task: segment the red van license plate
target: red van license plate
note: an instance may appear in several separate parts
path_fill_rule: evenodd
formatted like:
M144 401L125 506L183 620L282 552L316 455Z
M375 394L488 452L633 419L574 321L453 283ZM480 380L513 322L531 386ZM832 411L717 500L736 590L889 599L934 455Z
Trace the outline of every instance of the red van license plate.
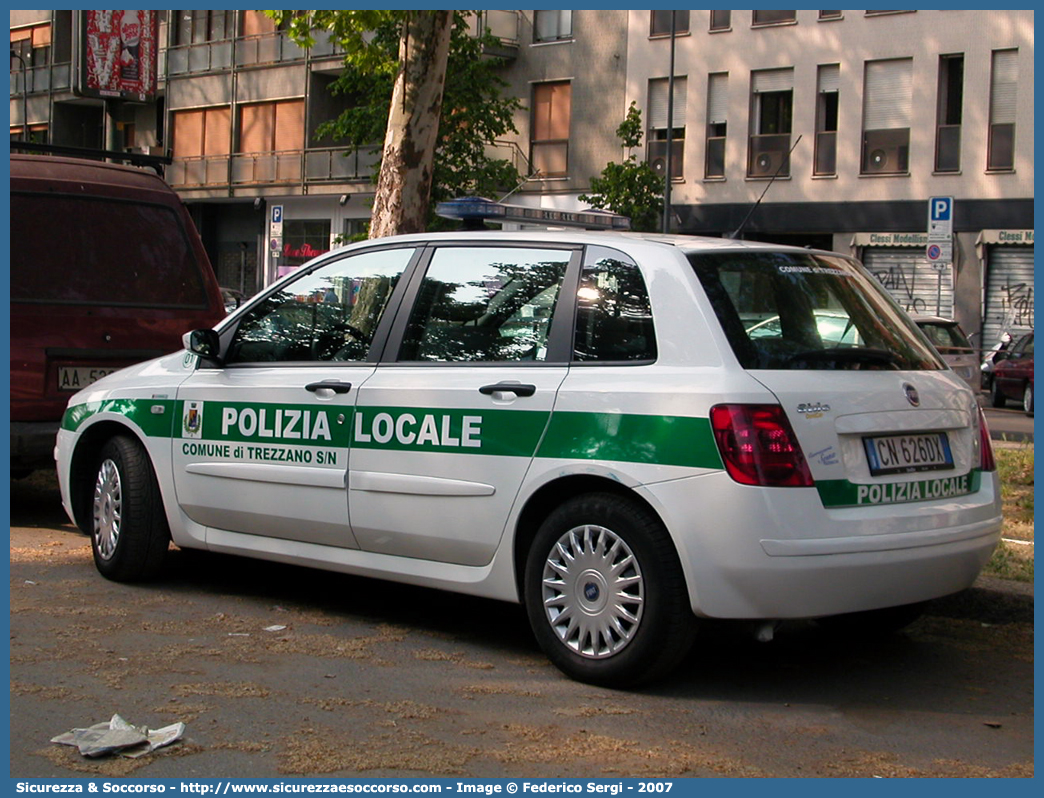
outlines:
M955 468L946 432L874 437L863 438L871 475L879 475L950 469Z
M77 391L116 371L115 367L87 366L71 367L62 366L58 367L58 390L63 391Z

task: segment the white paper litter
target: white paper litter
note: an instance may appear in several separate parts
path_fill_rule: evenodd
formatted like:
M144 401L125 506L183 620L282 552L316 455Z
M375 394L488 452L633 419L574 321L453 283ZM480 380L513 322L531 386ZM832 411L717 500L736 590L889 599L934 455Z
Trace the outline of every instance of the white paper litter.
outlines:
M75 728L50 740L54 743L75 746L83 756L92 758L116 753L135 759L179 740L184 734L186 728L185 724L180 722L159 729L151 730L147 727L135 727L116 713L109 721L96 724L87 728Z

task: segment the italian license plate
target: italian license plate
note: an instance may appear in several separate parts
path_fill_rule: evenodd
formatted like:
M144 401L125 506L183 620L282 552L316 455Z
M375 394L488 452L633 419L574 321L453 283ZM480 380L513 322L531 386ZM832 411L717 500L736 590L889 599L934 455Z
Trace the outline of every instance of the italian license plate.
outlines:
M901 473L953 469L954 464L946 432L938 432L874 437L863 438L871 476Z
M90 366L79 366L75 367L59 366L58 371L58 389L62 391L77 391L114 372L118 369L114 367Z

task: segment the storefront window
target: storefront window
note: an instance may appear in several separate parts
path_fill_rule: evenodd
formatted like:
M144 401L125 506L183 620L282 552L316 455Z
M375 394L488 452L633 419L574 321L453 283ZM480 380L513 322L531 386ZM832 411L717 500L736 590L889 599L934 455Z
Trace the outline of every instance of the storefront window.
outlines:
M330 246L331 223L328 218L318 220L285 220L284 226L283 244L278 263L277 275L282 276L302 265L313 258L328 251Z

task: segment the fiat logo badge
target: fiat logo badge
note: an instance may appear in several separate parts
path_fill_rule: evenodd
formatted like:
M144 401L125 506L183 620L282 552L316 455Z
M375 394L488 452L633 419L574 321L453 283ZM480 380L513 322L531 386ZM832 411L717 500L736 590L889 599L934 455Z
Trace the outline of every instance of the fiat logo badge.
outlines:
M903 388L905 394L908 401L912 406L917 407L920 405L919 393L915 387L908 383L904 383Z

